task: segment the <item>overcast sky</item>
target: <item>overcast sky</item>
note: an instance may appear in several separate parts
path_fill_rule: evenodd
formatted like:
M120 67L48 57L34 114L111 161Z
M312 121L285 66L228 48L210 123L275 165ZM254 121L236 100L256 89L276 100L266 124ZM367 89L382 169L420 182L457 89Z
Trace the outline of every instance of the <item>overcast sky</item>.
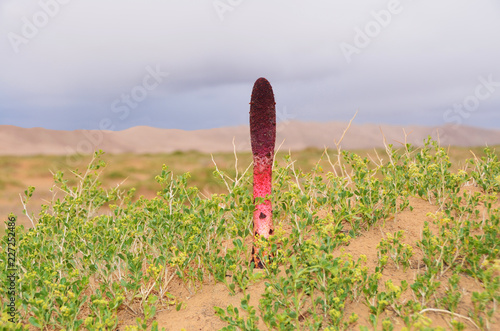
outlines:
M500 129L500 0L347 1L247 0L190 1L186 0L0 0L0 124L70 130L77 129L122 129L139 125L190 130L247 124L251 89L256 78L267 77L274 89L279 120L332 121L348 121L358 109L356 123L373 123L437 125L448 123Z

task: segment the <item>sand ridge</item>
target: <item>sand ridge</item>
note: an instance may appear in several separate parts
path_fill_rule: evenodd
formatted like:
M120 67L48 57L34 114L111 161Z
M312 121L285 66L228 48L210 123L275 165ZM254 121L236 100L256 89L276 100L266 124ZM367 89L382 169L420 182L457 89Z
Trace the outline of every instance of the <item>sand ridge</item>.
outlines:
M145 154L150 153L170 153L176 151L197 151L206 153L223 152L231 152L235 147L238 152L250 151L249 127L244 125L229 127L189 131L174 129L162 129L144 126L133 127L122 131L84 130L64 131L39 128L24 128L8 125L0 125L0 155L15 155L19 156L38 155L60 155L89 154L98 149L114 154L129 153ZM440 141L442 146L479 146L500 144L500 130L494 130L463 126L457 128L451 125L437 127L364 124L352 124L341 143L343 149L359 149L383 147L385 137L387 143L398 147L406 142L416 146L422 145L423 140L429 136ZM282 150L301 150L309 147L322 148L326 147L335 148L335 141L339 141L348 124L343 122L309 122L288 121L277 123L277 147L282 143Z

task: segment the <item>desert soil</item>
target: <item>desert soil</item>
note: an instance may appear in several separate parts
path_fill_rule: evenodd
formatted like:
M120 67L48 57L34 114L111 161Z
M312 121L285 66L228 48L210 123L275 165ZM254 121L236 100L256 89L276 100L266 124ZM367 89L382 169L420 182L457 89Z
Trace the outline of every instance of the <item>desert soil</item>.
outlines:
M170 293L176 296L178 302L182 302L181 310L177 311L174 306L164 309L159 309L155 318L160 326L168 330L217 330L227 325L214 313L214 306L225 308L231 304L238 308L244 293L231 294L224 284L218 283L206 283L198 289L189 289L181 280L173 278ZM360 237L353 239L345 249L345 253L351 254L355 260L361 255L367 255L367 265L373 273L377 260L377 244L384 238L386 233L393 233L399 230L405 230L405 242L416 248L415 242L420 239L424 222L428 220L431 225L431 218L426 215L437 211L437 207L419 198L411 198L410 203L414 211L405 210L383 224L375 226ZM51 200L54 194L50 189L53 185L52 175L48 171L43 177L39 174L29 175L33 165L29 158L16 164L11 176L17 184L6 184L0 192L0 215L5 218L11 211L18 215L18 222L26 227L31 227L31 221L22 212L23 208L19 196L29 184L37 187L37 191L28 206L30 213L37 214L42 203L46 203ZM381 284L391 278L396 284L405 279L411 284L414 279L418 269L422 267L421 257L417 253L413 258L409 273L387 266L382 275ZM469 303L459 307L458 313L467 316L467 312L473 309L470 298L473 291L481 291L481 287L474 279L463 275L460 284L463 294L463 302ZM359 330L359 325L370 325L368 307L362 302L356 302L346 306L346 317L355 312L360 316L355 328ZM450 316L439 312L429 312L424 315L433 320L432 327L441 326L449 330ZM250 286L247 293L251 294L250 304L258 308L258 301L265 288L265 280ZM119 313L119 330L124 330L126 325L135 325L136 316L130 311L123 308ZM404 326L402 321L387 313L382 318L389 317L393 318L396 331ZM157 193L153 190L142 189L139 193L148 197L152 197ZM466 330L475 330L474 325L465 319L458 319L466 325ZM500 326L500 319L498 312L492 321ZM411 299L411 289L404 293ZM440 281L447 283L446 274ZM468 187L467 190L478 190L473 187ZM266 329L262 323L260 329Z

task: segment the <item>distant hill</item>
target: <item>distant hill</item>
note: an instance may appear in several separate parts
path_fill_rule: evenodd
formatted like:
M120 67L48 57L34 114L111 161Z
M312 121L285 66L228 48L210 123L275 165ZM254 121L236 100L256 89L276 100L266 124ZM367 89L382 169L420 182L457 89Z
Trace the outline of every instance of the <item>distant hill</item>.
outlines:
M63 131L38 128L23 128L7 125L0 125L0 155L34 155L41 154L54 155L87 154L96 149L101 149L108 153L164 153L194 150L204 152L222 152L233 151L233 137L237 151L247 151L251 150L248 126L238 126L203 130L187 131L175 129L162 129L140 126L121 131L78 130L72 131ZM360 149L378 147L383 147L384 135L388 144L399 146L405 142L405 131L407 135L406 142L416 145L421 145L423 140L429 135L440 140L441 145L466 146L480 146L500 144L500 130L493 130L463 126L456 128L452 126L435 127L364 124L352 124L342 141L342 149ZM348 124L340 122L304 122L293 121L277 124L277 147L283 142L281 150L298 150L310 147L325 148L323 147L335 148L335 141L339 140Z

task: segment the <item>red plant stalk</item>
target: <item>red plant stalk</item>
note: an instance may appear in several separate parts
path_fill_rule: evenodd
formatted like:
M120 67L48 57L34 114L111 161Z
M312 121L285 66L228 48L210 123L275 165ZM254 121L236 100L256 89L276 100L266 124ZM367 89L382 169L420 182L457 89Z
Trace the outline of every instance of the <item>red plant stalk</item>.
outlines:
M264 78L259 78L255 83L252 92L250 107L250 123L251 143L254 163L253 170L253 187L254 201L258 198L265 198L270 196L272 192L272 169L276 136L276 120L275 101L273 91L269 82ZM272 219L272 205L270 199L266 199L262 202L256 204L253 218L254 222L254 246L252 252L252 257L256 267L262 267L262 264L256 255L258 252L255 243L260 235L266 238L273 234L274 229Z

